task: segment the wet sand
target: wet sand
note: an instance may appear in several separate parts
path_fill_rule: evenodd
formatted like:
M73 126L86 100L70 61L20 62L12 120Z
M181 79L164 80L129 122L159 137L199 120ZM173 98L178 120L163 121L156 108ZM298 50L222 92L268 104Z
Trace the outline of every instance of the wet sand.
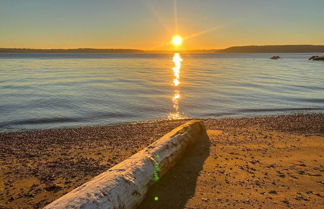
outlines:
M324 114L312 114L310 115L298 115L234 119L217 119L204 121L207 128L209 137L191 148L177 166L173 169L155 185L151 189L140 208L284 208L321 208L324 204ZM130 124L113 126L34 131L17 133L0 133L0 162L1 166L0 175L0 208L40 208L140 150L185 121L160 121L162 122Z

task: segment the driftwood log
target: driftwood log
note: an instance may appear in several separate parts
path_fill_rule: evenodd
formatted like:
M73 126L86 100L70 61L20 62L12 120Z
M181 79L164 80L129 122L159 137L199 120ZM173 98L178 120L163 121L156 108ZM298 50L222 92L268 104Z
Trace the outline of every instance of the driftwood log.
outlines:
M144 198L149 187L167 172L170 168L174 166L184 153L188 146L201 139L207 135L205 128L202 122L194 120L176 128L143 150L137 153L86 183L63 196L45 207L47 209L63 209L72 208L95 209L132 209L137 207Z

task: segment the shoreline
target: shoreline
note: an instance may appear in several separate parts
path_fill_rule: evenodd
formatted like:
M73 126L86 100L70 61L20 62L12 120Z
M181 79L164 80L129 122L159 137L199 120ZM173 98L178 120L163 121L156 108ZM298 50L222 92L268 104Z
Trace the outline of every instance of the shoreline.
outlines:
M170 121L177 122L183 121L183 122L191 120L200 120L204 121L208 120L229 119L254 118L258 118L263 117L263 118L280 116L301 115L311 115L324 114L324 108L304 108L300 109L294 109L298 112L294 112L294 110L287 112L277 112L269 114L248 114L249 112L239 114L231 113L225 113L217 114L213 117L201 118L186 118L170 120L168 119L162 119L144 120L124 122L111 123L103 124L99 124L80 126L61 126L53 128L38 128L32 129L34 128L28 129L30 128L10 129L6 128L2 131L0 128L0 134L15 133L32 132L52 130L63 130L83 128L97 128L117 126L135 125L146 124L161 123ZM304 110L301 113L300 110Z
M176 127L184 123L189 119L174 121L167 121L139 122L114 125L60 129L32 130L20 132L0 132L0 141L2 145L0 159L1 166L0 175L1 182L0 187L0 208L18 208L27 205L31 208L40 208L68 192L137 152ZM210 157L213 157L213 150L230 142L236 137L243 137L239 144L230 144L242 148L240 143L251 142L259 143L263 150L268 142L258 141L258 137L268 135L266 139L271 139L276 143L282 143L283 138L297 137L301 140L310 137L324 137L324 114L300 114L296 115L261 116L257 117L203 119L210 136ZM212 209L212 197L206 197L208 201L195 199L195 193L191 199L187 198L184 206L189 207L206 203L204 208L208 202ZM316 202L323 200L324 194L313 191ZM313 174L315 180L324 183L322 174ZM215 170L234 169L235 165L221 165L226 166ZM231 157L224 157L216 162L225 164ZM298 154L301 159L309 154L306 149L305 154ZM239 156L248 162L253 160L241 155ZM232 156L238 156L229 152L222 154ZM316 163L320 164L324 159L320 157ZM310 161L305 167L314 166ZM204 185L198 181L197 188ZM287 181L285 185L289 185L293 182ZM323 143L316 138L317 143ZM210 165L207 157L207 167ZM261 157L254 159L260 161ZM274 152L278 151L265 148ZM320 173L324 168L319 168ZM159 208L156 204L153 208ZM146 201L148 205L153 204ZM259 175L264 177L264 173ZM290 204L294 203L290 199ZM162 205L162 199L159 203ZM217 151L226 152L221 150Z

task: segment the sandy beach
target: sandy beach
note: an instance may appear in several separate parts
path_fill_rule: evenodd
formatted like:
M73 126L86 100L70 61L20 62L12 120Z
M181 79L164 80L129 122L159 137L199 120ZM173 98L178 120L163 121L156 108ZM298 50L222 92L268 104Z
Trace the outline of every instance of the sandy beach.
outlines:
M204 120L209 138L191 148L180 162L164 177L152 187L140 208L185 208L190 209L197 208L322 208L324 204L324 114L309 114L307 115L295 115L249 118L232 118ZM186 122L186 119L177 121L169 121L149 122L99 127L87 127L71 129L44 130L8 133L0 133L1 150L0 155L0 208L40 208L82 184L97 175L142 149L177 126Z

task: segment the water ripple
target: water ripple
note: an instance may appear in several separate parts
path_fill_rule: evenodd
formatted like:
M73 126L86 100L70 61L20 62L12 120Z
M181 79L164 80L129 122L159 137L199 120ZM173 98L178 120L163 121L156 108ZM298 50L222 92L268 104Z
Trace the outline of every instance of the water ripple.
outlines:
M172 84L173 78L173 69L172 55L150 54L0 54L0 131L43 128L50 128L110 124L123 122L164 119L173 111L174 88ZM283 58L276 61L270 60L271 54L188 54L180 55L183 59L180 78L182 84L176 89L182 93L178 101L179 113L187 117L198 118L206 118L230 116L249 116L296 112L324 112L324 62L311 62L306 59L314 54L279 54Z

